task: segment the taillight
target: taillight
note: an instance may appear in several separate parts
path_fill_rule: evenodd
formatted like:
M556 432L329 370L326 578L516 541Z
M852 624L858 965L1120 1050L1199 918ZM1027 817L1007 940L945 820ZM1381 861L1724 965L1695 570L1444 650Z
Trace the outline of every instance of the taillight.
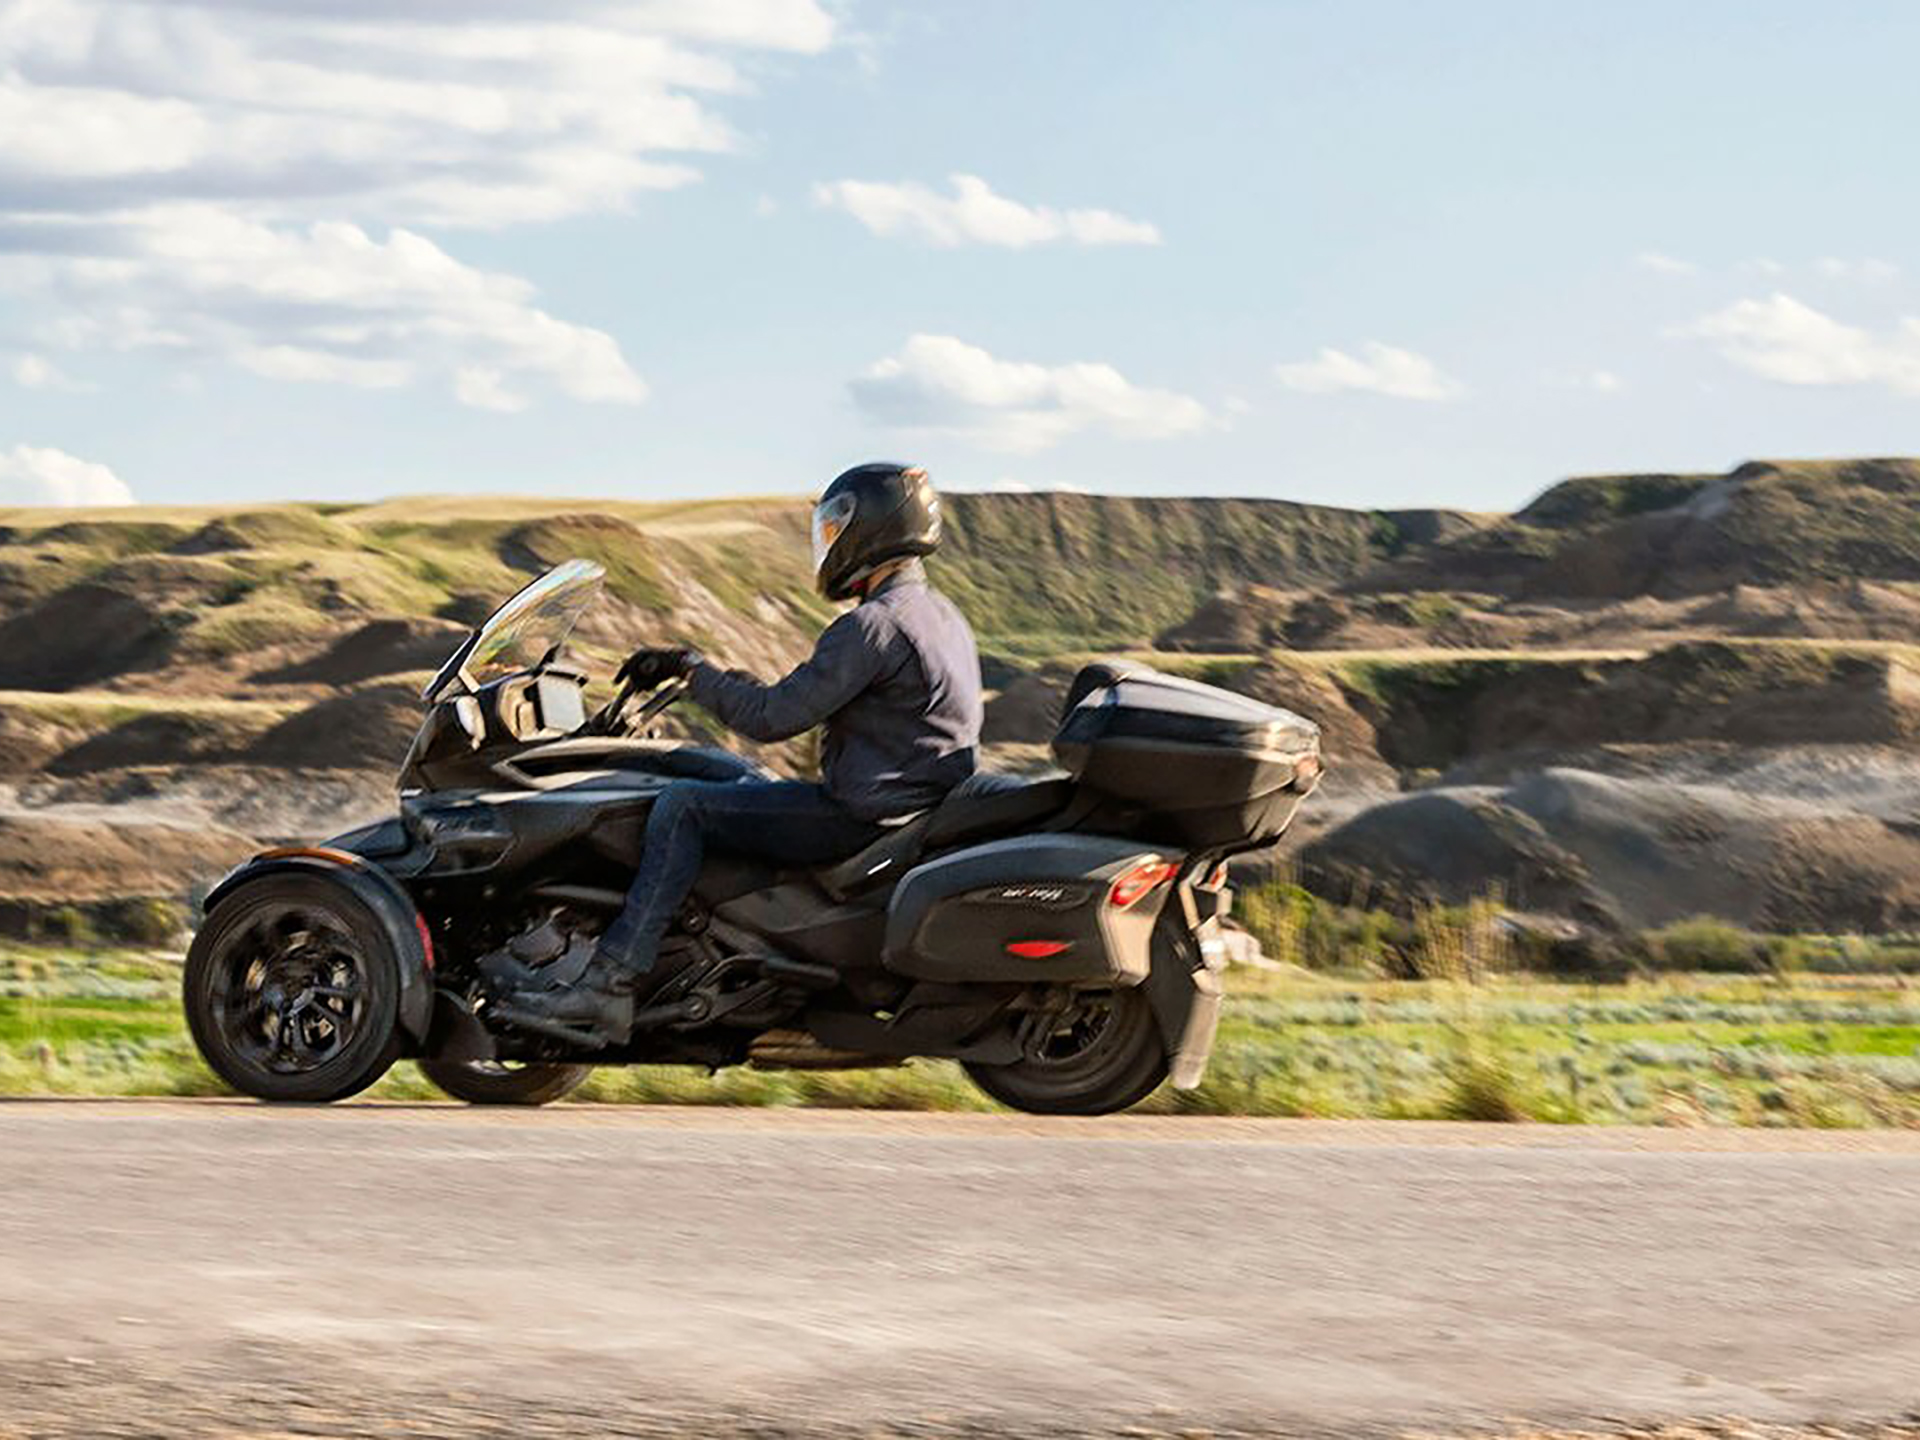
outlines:
M1114 908L1124 910L1132 907L1153 890L1178 874L1179 864L1152 857L1134 865L1113 881L1108 894L1108 904Z

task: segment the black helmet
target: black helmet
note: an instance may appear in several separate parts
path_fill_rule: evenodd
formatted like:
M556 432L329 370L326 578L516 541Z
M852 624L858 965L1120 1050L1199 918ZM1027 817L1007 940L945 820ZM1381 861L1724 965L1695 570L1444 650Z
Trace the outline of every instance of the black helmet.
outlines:
M812 553L817 590L832 601L851 598L874 569L891 560L934 553L941 538L939 499L923 469L875 462L846 470L826 488L813 510Z

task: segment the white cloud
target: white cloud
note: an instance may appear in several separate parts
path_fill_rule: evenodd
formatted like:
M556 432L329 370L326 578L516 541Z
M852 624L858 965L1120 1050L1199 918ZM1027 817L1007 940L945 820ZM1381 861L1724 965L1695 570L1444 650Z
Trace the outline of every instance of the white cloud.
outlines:
M943 477L940 482L941 490L963 493L1036 495L1057 494L1085 495L1094 493L1087 486L1067 481L1047 481L1032 483L1016 478L1003 476L991 481L974 484Z
M1100 209L1062 209L1026 205L996 194L984 179L964 173L948 177L954 193L949 196L916 182L888 183L847 180L816 184L812 194L816 205L845 210L873 233L883 236L915 234L941 247L979 244L1019 249L1037 245L1063 242L1087 246L1160 244L1161 236L1154 225Z
M10 367L10 374L15 383L23 388L35 390L60 390L71 391L85 388L66 374L56 365L41 355L34 353L24 353L17 356Z
M476 408L488 409L503 413L513 413L526 408L527 400L507 387L499 371L482 367L466 367L458 371L455 380L455 393L460 402Z
M647 393L610 335L556 319L533 304L533 288L520 278L468 267L419 234L396 229L382 240L353 225L330 221L295 231L244 220L213 206L195 205L154 209L103 234L94 250L71 244L66 254L0 257L0 283L68 301L55 333L69 347L164 351L188 359L219 358L271 379L385 389L426 381L442 383L466 403L499 409L504 375L587 401L636 403ZM467 370L493 374L494 388L460 378Z
M1694 263L1659 252L1647 251L1638 255L1635 260L1642 267L1657 273L1679 276L1693 275L1698 273L1699 267Z
M380 5L329 0L0 0L0 183L43 208L93 213L156 200L214 200L314 218L343 214L398 222L502 225L617 208L639 191L684 183L695 175L681 156L730 149L735 138L712 101L746 87L727 50L817 52L830 42L834 23L815 0L674 0L613 4L595 0L402 0Z
M1742 369L1778 383L1809 386L1874 385L1907 395L1920 395L1920 320L1906 319L1891 333L1879 334L1845 324L1785 294L1778 292L1764 299L1744 299L1673 333L1679 336L1709 340L1726 360Z
M1572 390L1582 390L1605 394L1617 393L1625 388L1625 381L1615 372L1602 368L1588 370L1556 372L1547 376L1547 383L1556 388Z
M105 465L82 460L57 449L19 445L8 451L0 451L0 502L9 505L41 505L69 507L132 505L135 499L129 488Z
M418 232L429 227L502 227L626 209L642 194L697 180L696 160L736 146L723 106L750 87L741 56L818 53L834 39L835 20L817 0L245 0L0 0L0 258L29 304L52 309L43 329L50 342L211 351L274 378L379 387L476 370L540 378L577 398L633 401L644 390L606 334L561 322L532 307L525 282L464 266Z
M1806 264L1790 265L1772 257L1753 256L1733 264L1725 273L1745 280L1778 283L1791 273L1810 274L1824 280L1878 285L1895 280L1901 275L1900 267L1888 261L1872 257L1852 258L1825 256ZM1683 273L1700 273L1700 267L1682 262L1672 262L1683 267ZM1643 257L1642 263L1648 263L1649 259L1663 261L1664 257Z
M1201 431L1216 423L1206 407L1194 398L1174 392L1135 386L1110 365L1084 362L1054 366L1003 360L953 337L921 334L910 337L898 353L881 361L848 385L856 405L873 420L892 427L956 435L992 449L1015 453L1034 453L1078 432L1092 430L1131 439L1156 439Z
M1334 348L1323 348L1313 360L1277 365L1275 372L1282 386L1302 392L1320 394L1350 391L1368 392L1394 398L1430 401L1450 400L1465 392L1462 385L1439 369L1432 360L1409 350L1370 341L1361 346L1359 357Z
M1853 281L1868 284L1883 284L1899 277L1900 271L1898 266L1886 261L1870 257L1853 260L1830 256L1821 258L1814 263L1814 269L1823 279Z

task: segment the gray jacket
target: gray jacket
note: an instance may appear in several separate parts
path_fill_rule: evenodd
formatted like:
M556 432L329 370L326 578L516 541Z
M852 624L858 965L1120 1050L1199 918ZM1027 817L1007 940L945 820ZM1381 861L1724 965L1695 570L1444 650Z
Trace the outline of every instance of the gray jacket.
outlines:
M822 634L811 657L778 682L767 686L746 673L700 664L691 675L691 697L740 734L763 743L788 739L818 725L825 726L820 763L827 793L856 817L877 821L896 819L930 807L974 772L982 718L981 675L973 634L953 604L928 585L923 567L916 560L903 567L853 609L836 618Z

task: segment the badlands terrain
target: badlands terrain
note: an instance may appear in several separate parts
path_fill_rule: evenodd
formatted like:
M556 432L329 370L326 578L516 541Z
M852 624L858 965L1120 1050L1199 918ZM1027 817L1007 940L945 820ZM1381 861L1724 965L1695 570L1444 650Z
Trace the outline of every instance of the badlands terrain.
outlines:
M1710 914L1754 930L1888 935L1920 926L1920 461L1750 462L1726 474L1591 477L1555 484L1517 514L1347 510L1252 499L1139 499L1066 494L952 495L949 544L936 574L979 629L989 687L989 763L1013 771L1043 769L1059 693L1085 659L1119 653L1288 706L1321 723L1334 772L1270 868L1327 901L1389 909L1497 895L1511 907L1618 934ZM574 555L608 567L609 596L576 638L602 673L633 644L685 642L769 676L801 657L831 610L806 587L803 503L785 498L654 504L540 498L419 497L374 504L0 513L0 919L11 933L152 924L260 841L321 836L382 809L417 716L418 685L470 625L533 574ZM811 753L801 742L764 755L777 768L804 771Z

